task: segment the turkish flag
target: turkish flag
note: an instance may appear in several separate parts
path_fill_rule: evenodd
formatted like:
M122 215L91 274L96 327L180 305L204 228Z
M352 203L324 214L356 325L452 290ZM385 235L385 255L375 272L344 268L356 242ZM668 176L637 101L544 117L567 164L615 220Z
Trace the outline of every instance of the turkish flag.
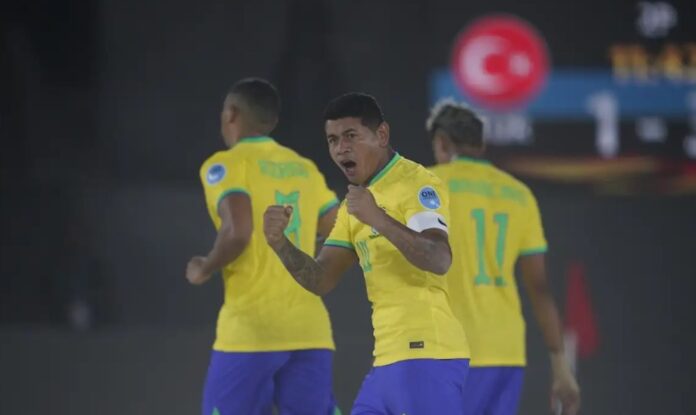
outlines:
M531 24L517 17L509 15L488 15L476 20L466 27L455 39L451 60L451 69L455 82L465 95L477 103L491 110L508 110L524 105L536 96L545 82L550 68L548 53L544 38Z
M599 344L599 335L587 285L584 266L579 262L574 262L569 265L567 274L565 320L565 330L574 334L577 342L577 355L581 358L586 358L591 356L597 351Z

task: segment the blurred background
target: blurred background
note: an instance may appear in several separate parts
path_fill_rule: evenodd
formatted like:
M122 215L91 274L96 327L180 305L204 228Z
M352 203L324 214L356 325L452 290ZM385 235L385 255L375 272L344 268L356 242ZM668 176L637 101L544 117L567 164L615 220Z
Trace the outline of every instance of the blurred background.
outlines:
M278 85L285 106L275 138L315 160L339 195L345 193L346 181L328 158L320 114L333 96L353 89L376 95L392 127L393 146L405 156L427 165L434 162L423 126L431 104L445 97L467 102L485 115L490 159L528 183L538 196L548 238L550 275L569 338L575 338L584 414L695 414L696 286L696 4L692 1L651 2L591 0L580 2L490 0L482 4L449 0L284 0L168 2L151 0L9 0L0 4L0 414L197 414L222 291L220 281L193 288L184 279L185 264L192 255L206 253L214 237L198 179L198 167L209 154L222 148L218 114L227 88L240 77L263 76ZM338 348L335 358L335 391L343 410L347 411L371 362L372 335L362 276L356 268L327 299ZM532 319L528 322L528 365L520 414L547 414L548 363L540 336Z

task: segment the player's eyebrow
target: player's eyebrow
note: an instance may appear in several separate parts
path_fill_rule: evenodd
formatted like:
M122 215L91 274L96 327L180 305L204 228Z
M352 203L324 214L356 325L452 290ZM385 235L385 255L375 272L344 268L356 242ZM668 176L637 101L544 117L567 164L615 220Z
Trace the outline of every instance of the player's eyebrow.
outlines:
M345 130L341 133L341 135L345 135L349 133L353 132L357 133L357 130L354 128L349 128Z

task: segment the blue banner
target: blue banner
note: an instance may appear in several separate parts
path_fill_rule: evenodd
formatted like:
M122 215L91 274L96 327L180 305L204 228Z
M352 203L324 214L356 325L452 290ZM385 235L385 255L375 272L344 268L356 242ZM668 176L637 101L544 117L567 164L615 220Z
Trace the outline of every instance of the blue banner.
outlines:
M524 107L517 109L513 112L527 115L536 120L572 120L592 118L595 113L608 107L615 108L620 119L628 119L645 116L656 116L668 118L683 118L689 115L696 116L696 85L681 83L663 79L641 83L635 80L617 81L610 70L602 69L559 69L552 72L538 95ZM459 90L449 69L442 69L434 72L430 80L431 105L443 98L451 98L468 103L475 108L480 108Z

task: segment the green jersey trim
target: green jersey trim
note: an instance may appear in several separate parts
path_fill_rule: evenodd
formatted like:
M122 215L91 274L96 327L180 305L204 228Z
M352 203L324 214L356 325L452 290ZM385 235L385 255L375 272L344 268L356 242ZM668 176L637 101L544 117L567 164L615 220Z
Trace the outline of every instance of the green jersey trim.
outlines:
M455 161L465 162L476 163L480 164L489 165L491 164L491 162L487 160L464 156L458 156Z
M342 241L333 239L327 239L324 243L325 246L331 246L344 248L352 250L355 250L352 243L346 241Z
M395 153L391 160L386 164L382 170L375 175L369 183L368 186L372 186L373 185L385 175L396 163L402 157L397 153Z
M239 140L238 143L256 143L272 141L274 140L270 137L266 136L257 136L253 137L246 137Z
M321 217L327 213L332 209L339 204L339 201L335 198L320 207L319 212L319 217Z
M540 246L542 247L533 248L522 250L519 253L520 256L534 255L537 254L546 253L549 247L545 246Z
M248 196L250 196L249 192L246 189L242 188L230 188L222 193L218 199L217 204L218 208L223 199L232 194L236 193L240 193L245 194Z

